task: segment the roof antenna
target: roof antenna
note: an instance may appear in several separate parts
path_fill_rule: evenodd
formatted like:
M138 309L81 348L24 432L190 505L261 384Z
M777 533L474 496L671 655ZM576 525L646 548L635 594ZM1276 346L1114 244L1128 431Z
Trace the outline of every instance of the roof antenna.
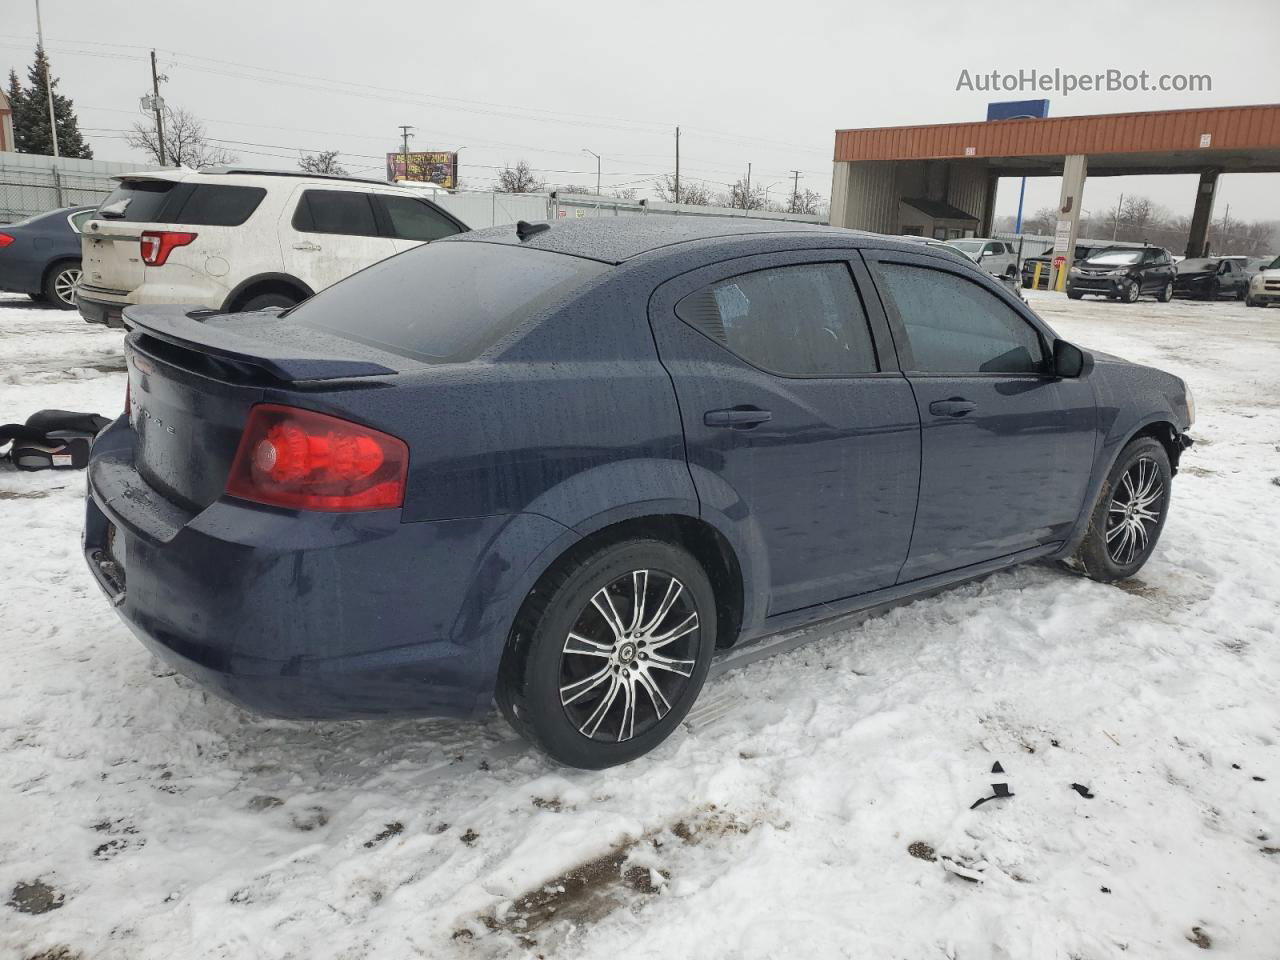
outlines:
M534 236L550 229L550 224L546 223L530 223L523 220L519 220L516 225L516 232L519 240L524 241Z

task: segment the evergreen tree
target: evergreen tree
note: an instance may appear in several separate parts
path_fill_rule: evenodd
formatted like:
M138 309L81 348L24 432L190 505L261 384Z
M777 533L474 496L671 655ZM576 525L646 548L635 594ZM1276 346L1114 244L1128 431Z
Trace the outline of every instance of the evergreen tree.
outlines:
M16 71L11 68L9 75L7 94L11 111L11 117L12 127L15 132L22 128L22 115L25 99ZM11 144L9 149L16 149L16 146Z
M72 101L57 92L59 79L52 75L45 52L38 45L35 52L35 61L28 69L28 88L18 91L18 98L14 99L14 91L18 89L17 78L11 71L9 96L13 104L13 118L16 150L21 153L53 155L53 143L49 125L47 76L53 89L54 111L60 156L87 159L92 159L92 151L80 132Z

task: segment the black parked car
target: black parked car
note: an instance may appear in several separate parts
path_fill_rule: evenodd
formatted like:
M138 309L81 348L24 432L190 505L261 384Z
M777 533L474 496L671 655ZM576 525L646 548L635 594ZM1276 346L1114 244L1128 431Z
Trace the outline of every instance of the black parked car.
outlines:
M1077 259L1069 271L1066 282L1066 292L1071 299L1080 299L1084 294L1097 295L1132 303L1144 295L1154 296L1163 303L1171 300L1174 293L1176 272L1171 254L1164 248L1148 246L1141 248L1107 247L1094 253L1087 259Z
M1176 265L1176 276L1174 284L1175 295L1205 299L1217 299L1225 295L1242 300L1247 293L1249 278L1244 260L1209 257L1183 260Z
M75 309L75 291L81 275L81 244L80 227L94 211L93 205L59 209L12 224L0 226L0 290L27 294L34 300L48 303L60 309Z

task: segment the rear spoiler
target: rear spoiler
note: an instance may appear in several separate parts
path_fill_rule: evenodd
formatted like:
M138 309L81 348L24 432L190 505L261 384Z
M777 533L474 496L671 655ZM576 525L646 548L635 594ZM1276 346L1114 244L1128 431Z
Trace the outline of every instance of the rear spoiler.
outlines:
M224 360L259 368L275 379L287 382L330 380L397 374L395 369L370 360L354 359L311 346L291 343L287 337L275 339L253 336L216 322L204 321L220 316L209 311L178 306L134 306L123 309L123 320L127 329L139 331L157 340ZM308 331L306 339L315 339Z

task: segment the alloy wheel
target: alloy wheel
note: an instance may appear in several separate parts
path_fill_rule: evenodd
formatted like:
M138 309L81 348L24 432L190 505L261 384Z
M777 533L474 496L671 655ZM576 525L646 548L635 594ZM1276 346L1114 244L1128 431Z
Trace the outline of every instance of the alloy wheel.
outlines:
M562 647L559 674L560 703L573 726L587 739L611 742L626 742L656 726L684 693L695 670L698 645L699 614L691 592L675 577L657 570L633 570L598 590L579 614Z
M1146 552L1160 521L1165 489L1156 461L1148 457L1140 457L1126 470L1116 487L1107 513L1106 543L1108 554L1113 562L1125 567Z
M58 273L54 280L54 291L59 300L70 306L75 306L75 293L81 278L82 271L77 268L68 268Z
M1138 301L1140 294L1140 286L1138 282L1130 280L1125 292L1125 298L1126 302L1133 303Z

